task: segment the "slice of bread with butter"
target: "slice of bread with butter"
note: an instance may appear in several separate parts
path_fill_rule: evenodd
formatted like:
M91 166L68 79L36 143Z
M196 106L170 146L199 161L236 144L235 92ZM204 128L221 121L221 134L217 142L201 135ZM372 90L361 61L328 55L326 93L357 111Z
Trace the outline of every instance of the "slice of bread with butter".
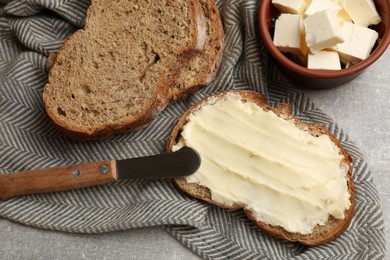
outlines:
M309 245L318 245L333 240L348 228L352 218L354 206L354 186L352 178L352 159L333 135L321 125L306 123L292 117L290 105L284 104L271 108L264 97L252 91L235 90L216 94L196 104L186 112L172 131L167 147L168 152L176 150L183 146L188 146L197 150L203 160L199 169L194 175L174 180L178 187L191 196L227 209L243 208L247 216L262 230L276 237Z

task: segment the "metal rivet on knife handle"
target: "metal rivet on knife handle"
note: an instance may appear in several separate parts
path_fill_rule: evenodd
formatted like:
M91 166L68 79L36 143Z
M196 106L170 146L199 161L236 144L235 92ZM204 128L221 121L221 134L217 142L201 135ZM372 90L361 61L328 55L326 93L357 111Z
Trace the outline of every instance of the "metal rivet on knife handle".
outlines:
M77 169L72 171L72 175L76 178L79 178L81 174L80 170Z
M105 164L104 164L100 166L99 169L101 174L107 174L109 170L109 167Z

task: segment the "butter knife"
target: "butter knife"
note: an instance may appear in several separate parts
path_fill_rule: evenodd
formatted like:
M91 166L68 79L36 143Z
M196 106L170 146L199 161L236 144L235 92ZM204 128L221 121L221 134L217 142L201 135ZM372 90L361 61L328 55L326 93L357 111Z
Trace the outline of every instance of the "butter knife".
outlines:
M8 199L16 196L39 193L57 192L86 187L106 184L115 182L119 180L134 179L147 179L170 178L185 176L192 174L200 167L200 158L197 152L191 148L184 147L173 153L120 160L109 160L97 162L91 162L74 165L32 170L22 172L8 173L0 175L0 200Z

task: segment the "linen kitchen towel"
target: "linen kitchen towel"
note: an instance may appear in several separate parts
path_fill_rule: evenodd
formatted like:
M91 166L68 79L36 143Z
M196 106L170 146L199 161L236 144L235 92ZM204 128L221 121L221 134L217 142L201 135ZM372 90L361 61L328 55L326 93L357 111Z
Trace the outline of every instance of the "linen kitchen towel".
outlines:
M31 226L59 231L85 233L95 233L149 226L164 225L166 231L202 257L208 259L383 259L385 252L384 224L380 201L370 172L359 150L338 125L322 112L278 70L263 46L257 28L257 16L258 0L221 0L217 2L223 21L225 32L225 46L222 64L214 82L187 99L174 104L162 112L152 124L141 131L115 136L100 142L75 143L62 136L52 124L45 113L41 95L47 78L46 60L51 52L56 52L64 40L77 29L82 27L89 0L0 0L0 174L30 169L108 159L121 159L163 153L171 129L183 112L191 105L215 92L231 89L251 89L266 95L273 106L286 101L292 105L294 115L306 121L322 123L338 138L353 158L353 175L356 187L356 209L350 228L336 240L318 247L306 247L298 244L278 240L264 234L247 219L241 210L224 210L198 201L185 196L174 187L171 180L147 181L122 181L113 184L64 192L17 197L6 201L0 201L0 216Z

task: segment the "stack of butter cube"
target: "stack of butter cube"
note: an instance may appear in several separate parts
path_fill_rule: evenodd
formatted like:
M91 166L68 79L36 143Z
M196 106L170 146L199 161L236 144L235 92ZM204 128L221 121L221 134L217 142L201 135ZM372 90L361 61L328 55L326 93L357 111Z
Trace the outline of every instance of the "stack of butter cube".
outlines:
M342 68L346 68L367 58L370 54L378 38L378 33L367 26L379 24L381 19L372 0L272 0L273 5L279 10L281 14L275 22L275 29L273 41L276 46L280 51L294 54L310 69L340 70Z

